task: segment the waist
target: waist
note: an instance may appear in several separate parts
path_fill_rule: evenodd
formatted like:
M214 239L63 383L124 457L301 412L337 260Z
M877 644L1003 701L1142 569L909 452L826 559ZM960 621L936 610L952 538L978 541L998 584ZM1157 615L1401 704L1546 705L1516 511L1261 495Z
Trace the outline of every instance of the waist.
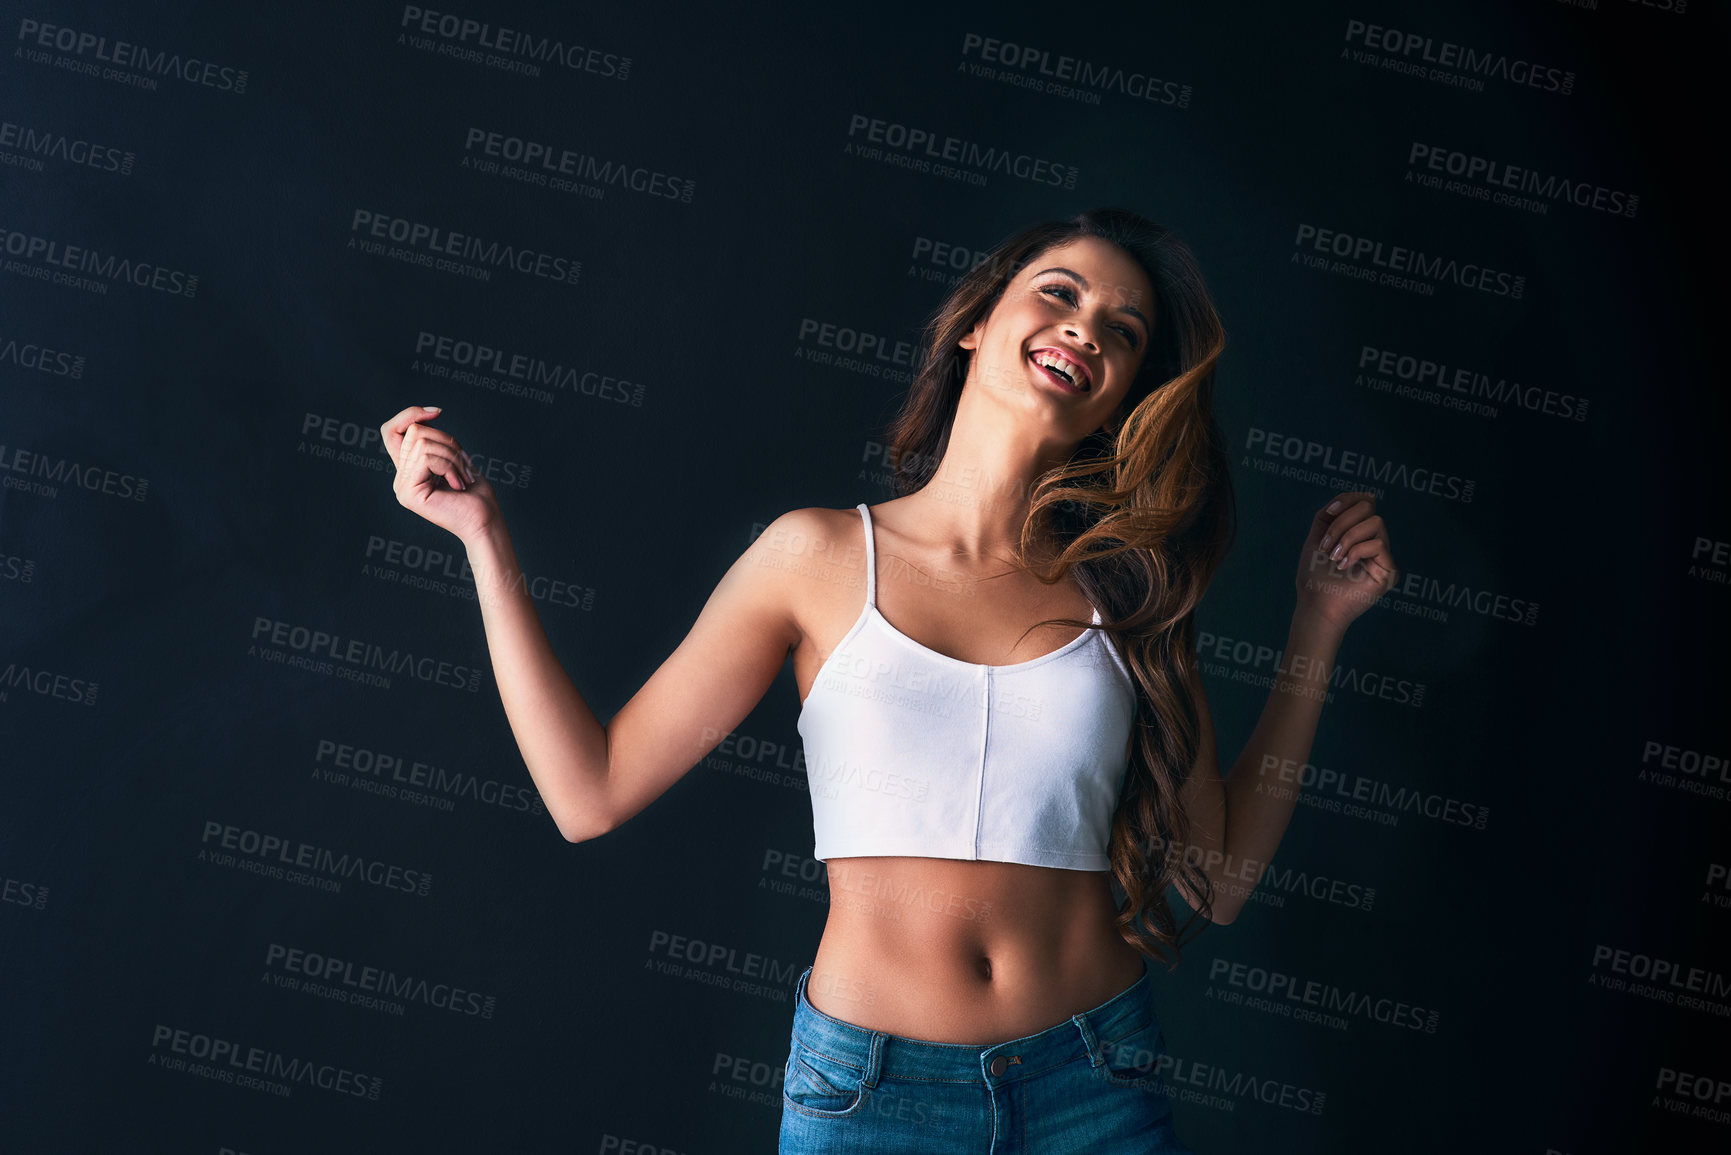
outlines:
M810 977L808 996L816 1010L865 1029L941 1043L989 1043L1024 1037L1105 1002L1142 976L1145 961L1111 925L1115 909L1106 872L1075 871L1002 862L903 857L861 857L830 860L830 914Z
M1152 1008L1147 962L1134 980L1107 998L1045 1028L1020 1035L955 1043L893 1034L874 1047L877 1032L819 1010L810 999L810 983L817 969L809 966L797 982L793 1029L802 1046L861 1070L867 1083L887 1078L934 1083L998 1083L1041 1074L1053 1067L1123 1050L1127 1041L1146 1040L1148 1028L1160 1026Z

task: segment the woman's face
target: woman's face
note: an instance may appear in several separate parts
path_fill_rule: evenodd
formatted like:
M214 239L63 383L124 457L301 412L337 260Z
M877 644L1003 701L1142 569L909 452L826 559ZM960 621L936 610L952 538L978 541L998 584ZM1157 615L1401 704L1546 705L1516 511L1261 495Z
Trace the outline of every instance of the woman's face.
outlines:
M987 395L1022 412L1040 414L1061 440L1076 443L1120 415L1120 407L1143 360L1155 319L1151 283L1139 264L1126 251L1100 238L1084 237L1048 249L1018 271L987 318L959 340L959 346L975 351L968 369L968 386L985 388ZM1052 369L1041 365L1057 357L1067 363Z

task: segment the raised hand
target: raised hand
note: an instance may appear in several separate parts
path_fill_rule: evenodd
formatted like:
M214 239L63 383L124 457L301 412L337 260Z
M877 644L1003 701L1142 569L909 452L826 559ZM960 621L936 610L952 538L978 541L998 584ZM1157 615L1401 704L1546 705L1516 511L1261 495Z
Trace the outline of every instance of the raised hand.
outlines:
M442 411L439 407L409 406L380 425L384 446L397 467L393 487L400 504L466 542L481 535L500 517L495 491L488 480L474 471L471 460L453 435L428 423Z
M1369 492L1351 491L1339 493L1315 515L1301 555L1296 579L1299 613L1341 632L1397 582L1398 576L1383 518L1375 512L1376 495Z

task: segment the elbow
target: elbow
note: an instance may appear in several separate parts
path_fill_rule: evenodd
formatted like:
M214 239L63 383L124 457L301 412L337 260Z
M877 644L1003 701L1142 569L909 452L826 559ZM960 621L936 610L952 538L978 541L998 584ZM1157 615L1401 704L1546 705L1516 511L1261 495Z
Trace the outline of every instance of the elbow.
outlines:
M591 794L576 807L569 805L563 808L563 813L552 815L565 841L574 844L593 840L616 829L619 823L610 795L610 766Z
M581 821L570 818L555 820L561 833L567 843L575 844L597 839L613 830L616 824L604 817L600 819L590 818L586 821Z
M1210 903L1207 914L1210 921L1219 925L1228 925L1235 920L1248 900L1251 888L1242 886L1230 885L1223 888L1216 888L1210 896Z
M611 807L605 804L604 799L596 798L587 806L566 809L563 813L553 815L561 834L568 843L576 844L599 838L617 828L619 823Z
M1184 903L1194 915L1199 914L1213 924L1226 925L1234 921L1243 906L1243 898L1238 896L1222 896L1217 888L1212 888L1206 904L1198 902L1182 887L1177 887L1177 892Z

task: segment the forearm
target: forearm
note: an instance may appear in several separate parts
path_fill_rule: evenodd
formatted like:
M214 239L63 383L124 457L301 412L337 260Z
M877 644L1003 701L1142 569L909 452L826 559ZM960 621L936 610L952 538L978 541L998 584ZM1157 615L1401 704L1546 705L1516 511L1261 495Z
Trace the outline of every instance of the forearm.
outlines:
M597 836L611 827L606 804L608 737L605 729L558 660L539 619L504 523L496 522L481 535L466 543L469 564L475 579L494 675L511 728L527 767L548 810L566 838L574 842Z
M1228 918L1234 917L1247 900L1263 870L1271 862L1286 831L1299 797L1301 767L1308 761L1341 638L1337 631L1294 616L1269 698L1249 739L1225 776L1224 861L1216 883L1217 905Z

